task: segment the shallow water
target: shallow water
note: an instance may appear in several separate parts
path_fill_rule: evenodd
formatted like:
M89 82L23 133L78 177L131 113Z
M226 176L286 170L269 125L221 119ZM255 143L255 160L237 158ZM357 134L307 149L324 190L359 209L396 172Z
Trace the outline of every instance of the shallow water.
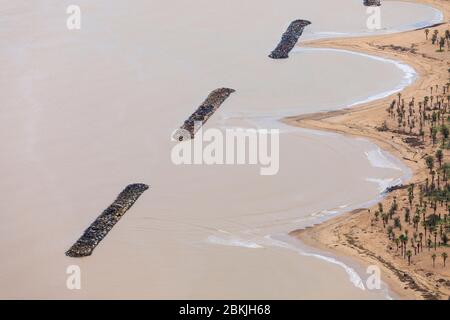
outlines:
M0 50L1 84L0 143L3 151L0 160L0 193L5 201L0 202L0 251L5 259L0 266L0 298L334 298L383 299L387 297L385 290L370 292L349 281L349 266L302 254L284 242L283 235L377 198L382 187L406 176L406 169L368 141L290 127L276 121L280 116L341 108L397 90L413 81L414 73L390 62L342 51L305 49L296 50L287 61L274 61L266 58L288 22L296 18L312 19L314 27L304 35L310 38L331 30L350 33L361 33L360 1L293 1L234 1L220 2L207 0L165 2L137 0L131 5L124 1L78 1L83 11L82 31L71 32L65 29L65 8L73 1L0 1L0 37L5 45ZM211 90L223 85L238 89L204 128L244 127L281 128L279 175L261 177L257 166L175 166L170 160L170 133L185 120ZM75 260L65 257L64 252L99 213L110 203L127 183L146 182L152 186L88 259ZM384 23L399 30L416 23L436 19L436 12L427 7L390 1ZM82 268L82 291L71 291L66 288L66 267L76 263ZM328 15L338 7L347 17Z

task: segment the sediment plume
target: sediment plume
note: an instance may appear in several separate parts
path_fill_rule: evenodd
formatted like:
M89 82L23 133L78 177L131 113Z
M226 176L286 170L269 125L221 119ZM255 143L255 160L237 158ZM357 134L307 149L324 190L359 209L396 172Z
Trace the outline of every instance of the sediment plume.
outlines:
M105 210L98 217L89 227L79 239L66 253L67 256L72 257L83 257L90 256L98 244L105 238L108 233L121 218L131 207L137 200L137 199L150 187L144 184L131 184L126 187L119 195L115 201Z
M381 6L381 0L363 0L364 7L365 6Z
M282 39L276 48L270 53L269 57L273 59L285 59L289 57L289 53L294 47L298 41L298 40L302 34L305 27L311 24L311 22L306 20L294 20L289 26L286 32L282 35Z
M224 102L235 90L228 88L219 88L211 92L206 99L190 117L184 123L174 134L173 137L175 140L182 141L192 139L195 137L195 133L199 130Z

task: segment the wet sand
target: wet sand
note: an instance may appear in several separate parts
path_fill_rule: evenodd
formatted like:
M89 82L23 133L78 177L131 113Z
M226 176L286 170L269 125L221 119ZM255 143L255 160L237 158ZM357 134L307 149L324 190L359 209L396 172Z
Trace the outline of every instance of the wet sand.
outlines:
M285 25L309 6L290 0L281 9L276 2L230 2L225 5L204 0L193 4L138 1L132 6L122 1L80 1L84 16L82 31L70 32L64 28L66 1L3 2L1 37L7 45L0 50L2 97L0 136L3 153L0 163L0 191L5 200L0 206L0 250L5 258L0 267L0 298L300 298L385 299L386 291L370 292L356 287L343 267L279 246L288 232L378 197L380 190L379 180L397 180L406 174L400 163L390 168L373 166L366 155L379 150L373 143L339 135L305 131L275 123L280 116L334 109L387 92L405 82L405 72L390 63L341 52L301 50L293 54L289 62L277 63L266 58ZM206 128L236 126L254 127L281 126L280 173L272 177L261 177L256 166L175 166L170 162L171 133L201 102L208 91L223 86L235 87L239 92L207 123ZM125 185L137 182L147 183L153 186L133 207L88 259L75 260L64 256L66 250ZM71 291L66 288L66 267L73 264L80 265L82 272L82 291ZM359 5L348 1L349 19L335 17L332 30L354 30L347 23L360 17ZM406 25L415 23L421 16L433 20L435 11L409 10ZM314 3L317 25L325 20ZM260 7L259 19L251 19L255 5ZM173 19L173 12L183 12L184 16ZM356 72L355 66L364 66L365 73ZM336 6L333 0L326 5Z

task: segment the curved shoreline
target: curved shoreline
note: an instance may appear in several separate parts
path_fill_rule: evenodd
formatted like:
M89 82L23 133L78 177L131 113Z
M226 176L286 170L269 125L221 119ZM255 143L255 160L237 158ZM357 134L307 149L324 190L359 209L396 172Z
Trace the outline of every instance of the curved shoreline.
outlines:
M383 149L391 153L410 167L413 173L412 182L421 180L421 175L424 166L418 163L420 155L404 143L391 140L384 134L377 131L376 127L381 116L392 99L392 94L386 97L357 106L351 105L345 109L284 118L283 122L292 125L315 130L336 132L342 134L368 138ZM341 243L337 244L343 230L353 223L355 219L363 214L363 210L354 210L348 213L335 217L312 228L294 231L289 234L299 239L305 244L334 254L348 256L366 265L376 263L382 267L383 273L383 279L396 294L403 298L421 298L434 296L434 291L423 279L417 280L417 276L413 274L414 283L419 282L420 286L416 288L410 286L411 290L405 291L405 279L399 276L399 269L395 265L395 261L386 261L367 249L363 250L352 239L348 239L346 244ZM404 61L418 71L419 79L403 90L402 94L407 97L428 90L430 83L434 84L437 80L446 79L445 59L440 61L426 54L421 55L407 51L402 51L379 49L384 45L396 45L413 43L424 40L423 28L400 33L366 37L314 40L306 43L308 47L355 51L362 54L376 54L382 59ZM448 4L433 0L420 0L415 2L419 2L439 8L445 17L449 16Z
M315 47L314 45L324 39L307 40L308 47L296 47L291 52L292 54L311 51L335 52L350 55L354 55L389 64L403 72L403 77L395 87L373 94L369 95L361 100L357 100L348 104L343 104L338 107L334 107L334 111L341 111L347 108L363 105L372 102L376 102L384 98L389 97L403 90L414 83L418 77L417 72L409 65L400 60L390 58L368 53L350 50L343 48ZM312 251L304 250L294 243L273 239L271 233L265 237L272 242L269 245L282 247L297 252L303 256L314 257L343 268L349 277L350 282L356 287L362 290L366 290L363 283L363 277L360 271L361 264L354 265L350 262L345 262L340 260L338 255L332 254L327 254L326 250L316 251ZM380 190L380 194L374 198L363 202L354 203L329 214L318 217L308 216L306 220L313 220L313 224L320 224L350 211L357 210L361 208L368 208L376 204L382 199L386 197L385 189L409 181L412 175L408 167L401 160L378 148L377 151L382 153L386 156L395 158L391 160L397 161L402 168L397 168L404 173L399 179L389 179L388 184ZM287 122L275 115L265 114L265 115L254 117L250 117L250 119L264 118L270 121L286 123ZM237 245L235 244L225 244L223 239L212 238L207 240L212 243L226 245ZM256 243L240 243L238 246L253 248L262 248ZM392 299L389 288L385 283L381 291L385 291L385 298ZM237 116L231 115L224 119L243 118L249 121L249 116L244 114ZM400 31L396 31L378 35L379 37L384 36L401 33ZM304 113L303 116L314 115L323 112ZM290 118L295 111L291 111L283 116ZM365 180L375 183L381 184L381 182L370 180L370 177ZM365 34L366 37L374 38L377 36ZM337 39L326 39L329 40L344 40L348 38L339 38ZM373 167L377 167L372 162L367 155L369 161ZM317 132L323 132L322 130L313 128ZM358 38L354 34L351 38ZM429 23L434 24L435 20ZM322 111L326 113L330 111Z
M372 60L379 61L386 63L393 64L397 68L404 72L404 76L401 82L395 88L385 91L371 95L363 100L359 100L348 105L342 107L351 107L367 103L388 97L403 90L407 87L411 85L417 78L417 72L410 66L406 64L401 61L390 59L378 56L361 52L357 52L343 49L335 48L319 48L309 47L301 48L301 47L293 50L293 52L312 51L316 51L337 52L351 55L355 55L367 58Z
M364 291L369 290L365 285L365 281L367 276L363 267L366 261L360 261L357 259L346 261L341 258L345 257L340 252L331 250L320 243L316 243L303 238L303 232L326 224L346 214L360 211L374 206L388 196L386 190L391 187L405 183L411 179L412 175L410 169L399 160L387 152L378 147L376 151L381 153L385 156L394 158L389 162L390 166L396 162L403 168L397 168L404 173L400 178L390 180L388 184L380 190L380 194L374 198L361 203L348 204L337 208L326 209L322 211L318 215L314 214L300 219L305 221L312 220L312 225L305 228L293 231L286 235L291 239L274 239L275 234L268 234L265 238L271 241L271 246L276 246L291 250L305 257L312 257L335 265L343 269L347 275L351 283L357 288ZM395 290L391 290L389 282L382 281L380 289L387 300L394 300L399 293ZM376 167L367 153L366 154L368 160L371 164L371 166Z
M291 52L292 56L303 52L315 52L338 53L345 55L350 55L357 56L376 61L392 65L403 73L403 77L395 87L388 88L374 93L369 93L365 96L350 102L329 106L322 107L320 111L302 113L301 116L313 115L324 112L329 112L340 111L351 107L358 106L385 98L402 91L416 81L418 77L416 70L402 61L387 58L371 54L343 49L338 48L312 47L296 47ZM250 112L234 112L228 113L225 111L222 112L223 115L221 120L244 119L249 120L258 119L271 120L284 123L282 119L286 118L297 117L298 113L298 108L287 108L280 111L272 112L259 112L255 115L250 114ZM307 42L308 45L314 44L318 39L311 42Z

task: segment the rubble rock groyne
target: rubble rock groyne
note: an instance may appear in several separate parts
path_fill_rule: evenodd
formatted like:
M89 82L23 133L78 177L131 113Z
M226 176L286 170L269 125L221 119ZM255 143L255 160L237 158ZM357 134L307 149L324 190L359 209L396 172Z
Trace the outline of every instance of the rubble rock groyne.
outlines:
M298 41L298 40L302 34L305 27L311 24L311 22L306 20L294 20L289 26L286 32L282 35L282 39L276 48L270 53L269 57L273 59L285 59L289 57L289 53L294 47Z
M381 6L381 0L363 0L364 7L365 6Z
M72 257L83 257L90 256L98 244L105 238L108 233L121 218L132 206L137 200L137 199L150 187L144 184L133 184L127 186L119 195L115 201L105 210L97 218L89 227L79 239L66 253L67 256Z
M195 134L207 121L224 102L235 90L228 88L220 88L211 92L203 103L198 108L184 123L174 134L173 137L175 140L182 141L192 139L194 138Z

